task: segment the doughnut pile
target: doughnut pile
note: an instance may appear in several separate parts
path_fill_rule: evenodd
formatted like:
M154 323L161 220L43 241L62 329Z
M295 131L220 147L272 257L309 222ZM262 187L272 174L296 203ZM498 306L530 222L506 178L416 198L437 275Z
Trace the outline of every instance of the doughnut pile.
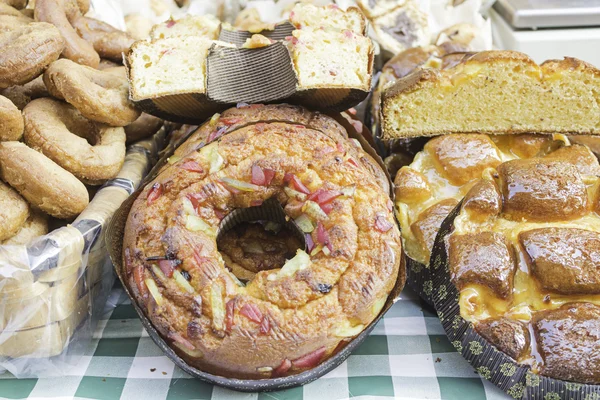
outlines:
M400 234L395 222L385 174L377 164L334 118L298 107L286 105L241 105L212 118L191 135L139 194L129 212L125 227L122 258L124 279L136 301L164 339L187 363L203 371L228 377L257 379L292 375L314 367L336 353L378 316L397 280L404 282ZM304 239L302 245L288 233L277 234L277 240L249 225L231 235L221 229L236 214L258 208L269 210L282 209Z
M157 118L142 114L129 100L128 83L124 67L120 65L123 52L127 51L133 40L129 35L102 22L84 16L89 8L89 1L61 0L37 0L33 9L24 10L27 1L0 4L0 111L0 244L24 244L48 231L48 217L71 221L88 206L92 186L98 186L115 177L123 165L125 154L125 143L141 139L157 132L163 122ZM96 69L106 64L110 59L112 68Z

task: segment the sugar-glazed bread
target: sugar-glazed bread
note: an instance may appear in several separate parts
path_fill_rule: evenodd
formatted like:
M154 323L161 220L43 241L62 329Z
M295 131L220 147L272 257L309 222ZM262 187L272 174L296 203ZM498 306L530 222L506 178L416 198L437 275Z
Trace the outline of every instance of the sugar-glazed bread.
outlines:
M382 99L382 117L383 139L389 139L419 136L430 136L451 133L486 133L490 134L547 133L600 134L600 70L589 64L574 58L547 61L539 66L524 54L513 51L486 51L464 58L454 67L442 70L432 69L420 69L398 81L384 92Z

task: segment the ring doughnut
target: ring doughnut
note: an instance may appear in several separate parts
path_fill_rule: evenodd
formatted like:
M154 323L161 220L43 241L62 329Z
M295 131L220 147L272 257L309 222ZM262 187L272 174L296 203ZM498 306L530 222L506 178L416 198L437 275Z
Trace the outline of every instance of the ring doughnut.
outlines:
M50 24L37 22L27 23L17 17L2 15L0 21L0 47L2 51L0 55L0 89L15 85L20 85L28 82L40 75L47 66L58 58L64 47L64 42L58 30Z
M20 111L30 102L34 99L42 97L49 97L50 95L43 81L43 75L41 75L31 81L23 85L19 85L11 86L1 91L0 90L0 95L8 98Z
M76 63L96 68L99 63L99 56L91 44L79 36L71 24L71 22L80 17L82 14L78 4L73 0L37 0L36 3L34 13L36 20L50 23L56 26L64 38L65 46L62 55L66 58L76 62Z
M15 235L28 218L29 214L29 206L25 200L12 188L0 180L0 241L5 240Z
M127 140L127 143L132 143L149 136L155 133L159 130L163 123L161 119L152 115L146 113L142 113L135 121L128 125L124 127Z
M123 164L125 156L125 136L123 128L108 127L88 120L84 117L71 105L49 98L43 98L32 101L24 108L23 115L25 122L25 130L24 139L26 144L32 148L39 151L84 182L93 185L100 184L107 180L115 177Z
M20 110L7 98L3 96L0 96L0 142L5 141L16 141L20 139L23 133L24 123Z
M101 57L115 61L122 62L123 54L127 52L134 40L130 35L125 32L121 31L106 23L92 18L85 17L81 17L73 21L73 26L80 36L87 41L92 44L95 50Z
M233 378L266 378L297 373L315 366L362 331L380 312L397 279L403 280L400 233L395 223L388 193L379 186L371 171L337 146L342 140L334 130L328 134L305 126L264 115L265 123L240 127L170 165L142 190L131 208L125 227L123 262L131 292L160 333L188 363L205 371ZM216 245L216 237L221 221L234 210L258 205L268 200L280 203L288 216L306 231L307 252L301 250L280 269L260 271L244 287L225 267ZM321 115L322 121L336 127L335 120Z
M15 235L4 241L0 242L3 245L22 245L28 243L35 238L44 235L48 233L48 219L46 215L38 211L34 211L32 210L28 218Z
M60 59L51 64L44 74L44 81L48 90L53 96L66 101L74 106L87 118L113 126L125 126L136 120L141 113L129 99L129 88L124 67L101 71L85 66L79 65L72 61L65 59Z
M19 142L1 142L0 147L0 177L19 192L30 204L52 216L63 219L70 219L80 214L89 203L87 188L75 177L44 155Z

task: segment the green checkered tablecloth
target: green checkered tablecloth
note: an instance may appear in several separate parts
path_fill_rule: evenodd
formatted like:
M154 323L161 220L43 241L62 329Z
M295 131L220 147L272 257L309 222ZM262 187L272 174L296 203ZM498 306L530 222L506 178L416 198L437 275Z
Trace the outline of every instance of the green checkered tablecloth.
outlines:
M86 354L65 377L38 379L15 379L8 374L0 375L0 398L27 399L145 399L252 399L265 400L374 398L379 399L507 399L506 395L490 383L481 379L448 341L434 312L420 301L415 294L407 289L375 328L369 338L338 368L316 381L302 387L267 393L240 393L214 386L192 378L174 365L148 337L122 288L117 286L113 290L107 304L106 312L98 326Z

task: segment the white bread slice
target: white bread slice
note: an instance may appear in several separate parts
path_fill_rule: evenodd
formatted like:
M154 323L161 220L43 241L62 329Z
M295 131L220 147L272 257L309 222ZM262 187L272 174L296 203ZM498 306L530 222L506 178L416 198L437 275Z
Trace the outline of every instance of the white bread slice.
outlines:
M373 57L373 46L371 40L364 36L356 34L349 30L340 31L322 30L294 30L292 39L287 42L294 68L298 78L298 89L303 90L317 88L352 88L369 91L372 73Z
M467 57L453 67L444 70L430 69L420 69L398 81L385 91L382 97L382 127L384 139L437 135L451 133L486 133L490 134L543 133L600 134L600 70L589 64L573 58L547 61L539 66L526 55L512 51L486 51Z
M158 24L153 27L150 33L151 39L162 39L170 37L183 36L203 36L207 38L217 40L219 35L221 24L217 18L209 14L204 15L186 15L185 17L175 20L172 17L168 20Z
M289 18L290 22L298 29L321 29L350 30L355 33L362 35L366 34L366 27L367 29L366 19L361 10L357 7L348 7L345 11L341 9L335 4L319 7L309 3L297 3L290 13Z
M202 36L188 36L186 37L174 37L150 41L138 41L133 44L127 56L127 61L130 84L130 97L134 101L178 93L206 93L206 60L210 46L215 42Z

